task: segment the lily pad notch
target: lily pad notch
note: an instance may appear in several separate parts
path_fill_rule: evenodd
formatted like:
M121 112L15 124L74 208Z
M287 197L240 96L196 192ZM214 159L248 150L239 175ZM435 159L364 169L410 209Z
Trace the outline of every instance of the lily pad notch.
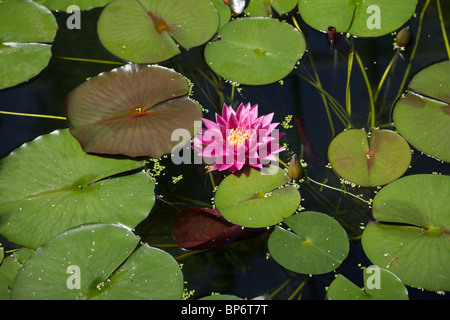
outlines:
M408 168L411 160L411 151L407 142L398 134L390 130L386 130L372 129L368 135L364 129L349 129L338 134L331 142L328 148L328 158L335 172L343 178L351 182L362 186L373 187L390 183L404 174Z

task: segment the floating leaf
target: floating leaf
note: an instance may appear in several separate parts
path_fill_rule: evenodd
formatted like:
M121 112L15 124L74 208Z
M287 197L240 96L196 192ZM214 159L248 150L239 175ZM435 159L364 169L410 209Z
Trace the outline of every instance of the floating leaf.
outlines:
M220 183L215 196L215 203L217 208L224 217L235 224L245 227L256 228L270 226L278 223L295 212L300 204L300 195L297 189L291 185L287 185L290 179L283 170L275 166L271 166L266 174L257 169L246 167L240 171L229 175Z
M414 76L409 84L407 93L401 98L396 103L393 114L393 118L397 129L402 136L416 148L431 156L450 163L450 95L448 89L448 84L450 81L450 61L446 61L435 64L421 71Z
M152 248L144 244L135 250L140 240L128 229L118 225L102 224L93 224L71 229L55 237L37 249L26 261L16 277L11 294L11 299L37 299L46 300L55 299L59 300L64 299L180 299L183 289L183 283L182 274L177 262L168 254L158 249Z
M297 4L297 0L250 0L248 5L246 9L245 8L245 13L251 16L264 16L268 17L272 16L272 8L280 15L285 14L289 12L295 8Z
M224 25L229 22L230 18L231 20L231 14L232 16L231 10L224 2L224 0L211 0L212 2L215 6L218 12L219 16L219 25L218 29L219 29Z
M16 85L25 81L39 74L47 65L52 55L50 43L53 41L58 27L55 19L52 13L45 7L30 0L7 0L0 3L0 89Z
M393 181L401 176L408 169L411 159L411 152L408 144L401 136L390 130L378 130L372 129L368 138L364 129L351 129L342 132L335 137L331 142L328 148L328 157L334 171L343 178L358 185L374 187L379 185L383 185Z
M394 273L407 285L424 288L428 290L450 290L450 227L450 197L450 176L430 175L419 174L401 178L386 186L378 192L373 201L373 217L379 221L369 223L365 229L362 238L362 243L364 251L372 263L384 268L388 268Z
M157 158L165 154L170 153L178 141L172 141L172 132L177 129L184 129L189 131L192 137L194 128L194 121L201 121L202 112L200 106L189 98L189 85L184 77L172 70L164 67L133 64L129 64L108 72L104 72L83 83L69 93L66 100L66 113L71 125L70 132L79 141L85 152L108 154L121 154L133 157L143 156Z
M65 11L71 6L78 6L82 10L89 10L93 8L100 7L104 6L112 0L34 0L39 3L45 6L51 10L58 10Z
M142 63L159 62L170 58L181 52L177 44L187 49L201 45L210 39L217 31L219 24L219 17L215 6L208 0L167 0L163 1L155 0L138 0L134 1L124 0L114 0L105 7L98 21L98 34L102 43L110 52L123 59L134 62Z
M256 85L268 84L279 80L290 74L298 60L302 57L306 47L305 42L300 32L289 24L280 22L276 19L255 17L256 18L245 18L233 20L221 28L215 41L208 43L205 48L205 58L209 66L219 75L229 80L243 84Z
M327 292L327 299L330 300L408 300L408 292L407 290L399 278L391 272L377 266L371 266L367 268L363 268L364 280L365 287L362 289L357 286L341 274L340 273L330 285Z
M321 274L329 272L337 268L347 256L349 249L349 244L347 234L337 221L327 215L311 211L304 211L285 219L285 223L293 232L284 229L277 225L269 237L268 244L269 251L274 260L286 269L299 273L308 274Z
M260 234L262 230L244 228L238 225L233 224L223 218L217 209L205 209L193 207L187 207L180 212L175 219L174 224L173 231L175 239L180 247L188 249L204 249L224 245Z
M369 1L349 0L302 0L298 2L298 8L301 15L305 22L315 29L326 32L329 26L334 26L338 32L344 32L352 34L359 37L376 37L384 35L396 30L412 17L415 11L417 4L417 0L373 0Z
M145 163L141 161L100 157L86 154L81 149L77 141L70 134L67 129L41 136L35 140L23 145L0 162L0 233L11 241L34 249L61 232L75 226L82 224L94 222L120 223L133 228L146 217L154 204L154 183L146 173L142 171L136 173L135 170L143 167Z
M0 300L10 300L10 292L17 274L25 260L33 253L33 250L26 248L21 248L5 258L2 262L0 266Z

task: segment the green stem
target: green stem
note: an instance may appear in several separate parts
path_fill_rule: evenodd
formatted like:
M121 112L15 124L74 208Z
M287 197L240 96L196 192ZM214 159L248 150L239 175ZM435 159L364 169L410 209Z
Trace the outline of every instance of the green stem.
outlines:
M60 120L67 120L67 118L66 117L58 116L47 115L35 114L21 113L4 111L0 111L0 114L12 115L19 116L35 117L40 118L44 118Z
M126 63L115 61L100 60L94 59L79 58L73 57L67 57L57 56L53 56L53 58L57 59L73 61L88 62L93 63L112 64L123 65Z
M360 67L363 77L365 81L368 92L370 105L370 129L374 127L375 125L375 105L371 87L370 82L366 73L361 59L358 53L355 50L355 54L358 64Z
M444 23L443 18L440 2L440 0L436 0L437 4L438 13L441 27L444 40L444 42L449 59L450 59L450 47L446 32Z
M327 115L331 131L333 138L335 135L335 130L328 104L324 94L323 94L321 90L321 95ZM315 77L316 82L319 87L322 88L322 85L313 61L312 56L309 49L308 43L306 40L306 49L308 53L308 57L310 61ZM302 35L304 39L306 39L305 35L299 26L297 21L293 15L292 20L295 26L299 31Z
M215 186L216 187L212 173L213 172L209 172L210 179L214 190Z
M307 276L307 279L306 277L293 293L289 296L288 300L292 300L295 296L296 294L297 296L298 292L300 292L305 285L309 279ZM299 300L301 296L300 294L299 298Z
M376 102L378 98L380 92L385 80L386 80L388 74L392 67L394 63L397 59L399 55L399 49L397 49L395 53L387 67L380 81L376 92L374 96L374 101Z
M398 93L392 104L391 108L391 112L394 105L395 103L402 93L404 89L411 67L412 62L414 58L419 42L420 37L422 29L422 24L425 12L429 5L431 0L427 0L421 12L419 20L419 24L415 42L408 65L406 70ZM392 113L393 112L388 113L391 115ZM392 122L392 118L391 121L389 122Z
M345 190L340 189L318 182L314 180L309 177L307 177L308 180L314 183L319 185L330 189L333 190L347 194L365 203L370 205L371 203L371 201L370 200L366 200L360 197Z
M167 197L172 197L193 203L201 205L207 207L212 207L210 203L206 203L201 201L196 200L186 197L178 195L168 194Z
M292 279L288 279L283 283L269 295L272 298L276 295L285 287L292 281Z
M327 92L318 84L313 80L311 80L304 76L300 74L299 75L299 76L310 84L318 90L319 90L323 97L325 96L330 102L331 103L331 107L333 110L335 114L342 123L343 125L347 126L351 126L351 119L348 118L348 115L345 110L336 99Z
M354 49L353 40L351 44L351 49L348 58L347 78L346 89L346 95L345 93L346 101L346 107L347 113L351 119L351 95L350 84L351 72L353 64L354 53ZM349 123L348 128L350 128L350 124Z

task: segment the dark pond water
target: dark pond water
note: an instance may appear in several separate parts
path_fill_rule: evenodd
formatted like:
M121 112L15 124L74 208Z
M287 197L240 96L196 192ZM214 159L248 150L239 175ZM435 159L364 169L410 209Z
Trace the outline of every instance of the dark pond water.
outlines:
M256 238L224 247L196 253L181 250L174 247L171 231L173 219L177 211L160 200L147 219L138 227L138 231L150 245L160 246L176 257L186 255L181 260L187 290L195 290L194 298L217 292L252 298L259 295L276 293L274 299L302 298L307 299L324 299L326 286L334 279L334 272L318 276L300 275L288 271L266 257L268 232ZM303 67L312 72L311 62L305 54L299 67L280 83L258 87L241 86L239 91L235 90L233 103L247 102L260 104L260 114L275 112L275 120L282 123L287 115L301 116L310 137L309 142L315 147L315 166L309 161L308 174L315 180L339 188L341 184L335 174L325 166L328 162L326 153L332 134L320 93L299 77ZM0 91L0 110L64 116L63 102L67 93L88 78L118 65L71 61L53 58L47 68L35 78L21 85ZM366 203L332 190L312 185L301 189L303 207L326 213L338 219L352 237L350 254L338 270L357 285L363 286L360 266L367 266L371 264L362 251L358 238L363 230L359 227L372 219L370 209ZM192 165L174 166L168 157L160 162L166 167L164 176L160 176L157 192L181 208L185 204L193 205L192 200L211 204L212 187L208 176L203 174L201 167ZM60 27L53 46L53 56L58 57L73 57L108 60L116 60L100 44L96 31L96 22L101 10L95 9L82 14L80 30L69 30L64 26L68 15L62 12L55 13ZM298 17L302 28L308 40L309 50L324 88L344 105L347 68L346 54L347 44L342 40L342 51L333 53L328 46L326 35L310 28ZM0 158L27 141L55 129L67 127L66 121L0 115ZM201 48L196 48L163 63L188 77L194 82L194 98L210 111L205 117L212 118L215 110L221 109L221 100L214 87L208 84L196 70L200 69L209 74L203 61ZM425 15L419 46L410 71L410 77L425 67L448 58L443 42L436 7L433 0ZM354 39L355 47L362 59L372 85L376 88L377 84L393 55L393 34L374 39ZM366 86L358 65L355 63L351 81L353 118L356 127L364 127L367 122L369 103ZM388 80L388 87L383 90L379 107L386 111L379 120L379 124L390 124L389 110L396 96L408 63L409 49L404 54L406 59L399 59ZM412 168L406 174L437 171L446 174L450 173L450 165L438 162L415 151ZM300 153L301 143L295 127L287 130L286 141L291 152ZM409 288L410 299L448 299L448 297ZM450 1L441 1L446 18L446 32L450 35ZM373 196L373 189L351 190L367 199ZM232 89L230 84L226 84L222 92L228 105ZM407 23L415 35L418 27L418 18L413 18ZM172 177L180 174L184 177L178 184L172 185ZM345 128L340 122L334 121L335 131L340 132ZM420 12L423 2L419 0L420 4L416 12Z

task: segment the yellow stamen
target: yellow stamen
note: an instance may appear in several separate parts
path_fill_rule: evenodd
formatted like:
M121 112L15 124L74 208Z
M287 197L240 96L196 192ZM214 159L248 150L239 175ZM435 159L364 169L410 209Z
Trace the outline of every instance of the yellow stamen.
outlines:
M250 138L248 132L241 127L239 127L235 129L232 129L227 139L229 143L235 147L241 146L245 141L246 140Z

